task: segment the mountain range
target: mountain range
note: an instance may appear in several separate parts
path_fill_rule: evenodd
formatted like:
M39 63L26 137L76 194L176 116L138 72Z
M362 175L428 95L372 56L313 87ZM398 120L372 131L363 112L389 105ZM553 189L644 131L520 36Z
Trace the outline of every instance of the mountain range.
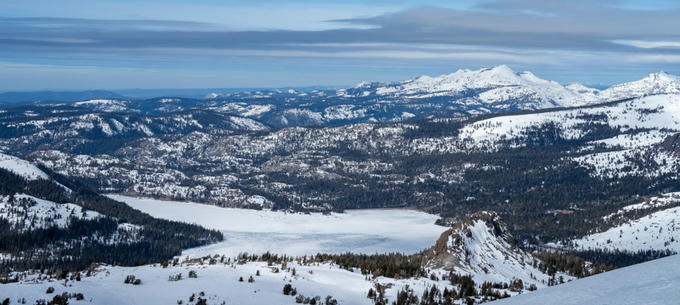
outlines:
M74 102L73 97L64 98L62 102L72 102L72 105L98 111L113 112L135 112L143 114L158 114L195 109L208 109L222 113L250 118L272 127L307 126L320 126L367 122L391 122L475 114L498 113L590 105L627 98L640 97L650 95L680 92L680 78L663 72L651 74L641 80L612 86L604 90L589 88L579 84L562 85L554 81L542 79L530 72L516 72L504 65L478 70L459 70L453 73L436 77L422 76L398 82L388 82L360 83L350 88L328 90L318 89L307 91L291 89L260 90L211 94L201 99L176 97L163 97L147 99L131 99L111 97L108 92L97 99L84 99Z

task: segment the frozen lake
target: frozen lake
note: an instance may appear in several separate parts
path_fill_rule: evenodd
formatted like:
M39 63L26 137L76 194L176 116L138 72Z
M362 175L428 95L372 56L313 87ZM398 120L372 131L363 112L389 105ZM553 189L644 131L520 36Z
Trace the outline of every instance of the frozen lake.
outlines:
M221 254L233 256L243 252L262 254L267 251L274 253L293 255L309 255L319 253L383 253L390 252L415 253L432 246L440 235L447 228L433 224L438 216L417 211L398 209L377 209L351 210L344 213L333 213L329 215L315 214L297 214L280 212L225 208L195 203L157 200L115 195L107 195L113 199L124 202L134 208L159 218L198 224L204 227L221 231L224 235L225 241L203 247L185 250L182 255L199 256L211 254Z

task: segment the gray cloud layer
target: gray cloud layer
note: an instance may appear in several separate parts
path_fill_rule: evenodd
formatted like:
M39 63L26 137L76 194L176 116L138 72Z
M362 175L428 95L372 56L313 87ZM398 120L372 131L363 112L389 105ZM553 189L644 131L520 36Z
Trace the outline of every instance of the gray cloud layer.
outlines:
M61 66L94 66L135 69L140 68L164 69L168 67L190 70L223 71L230 68L253 73L253 83L259 83L262 74L279 72L268 69L269 65L285 63L279 70L288 73L291 66L310 70L306 83L316 82L321 68L331 65L347 75L353 75L355 71L343 70L345 65L354 65L356 71L364 73L369 65L390 75L401 65L412 65L412 71L422 71L424 66L452 65L456 68L505 63L533 70L539 64L550 69L557 75L569 77L588 68L618 75L632 67L639 71L654 72L650 69L672 69L680 66L680 13L677 9L655 10L640 10L618 7L621 3L615 0L593 1L504 0L483 2L472 9L450 9L438 7L419 7L373 17L328 21L339 26L332 30L306 31L273 30L269 31L234 31L217 24L167 20L108 20L57 18L0 18L0 63L39 65L48 66L48 70ZM347 82L354 81L354 76L345 76ZM237 81L241 74L234 73ZM352 28L342 28L343 24Z
M639 48L620 41L680 41L680 10L646 11L615 8L615 0L592 5L590 1L525 1L486 2L471 11L456 10L433 7L422 7L371 18L340 20L347 23L370 25L370 29L342 29L319 31L228 31L215 25L196 22L134 20L98 20L55 18L0 18L0 47L6 51L11 50L90 51L113 48L120 49L168 48L199 49L294 50L334 52L367 47L340 45L352 43L434 44L489 46L503 48L534 48L552 50L639 52L661 54L678 54L677 48ZM335 44L321 48L319 44Z

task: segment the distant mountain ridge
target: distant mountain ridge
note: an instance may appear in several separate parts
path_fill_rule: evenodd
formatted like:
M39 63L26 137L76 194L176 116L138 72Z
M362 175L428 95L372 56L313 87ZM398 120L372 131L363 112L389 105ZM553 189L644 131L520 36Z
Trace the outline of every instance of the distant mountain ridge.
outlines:
M29 91L23 92L19 91L13 92L6 92L0 93L0 103L4 103L9 105L16 104L39 102L74 102L92 99L100 99L104 98L111 99L127 99L127 97L116 92L104 90L88 90L86 91Z
M74 93L63 101L92 110L108 112L131 112L156 115L165 113L195 109L211 110L225 114L249 118L275 128L295 126L323 126L355 123L398 122L412 120L451 117L463 115L498 113L590 105L617 100L661 94L680 94L680 78L663 72L653 73L640 80L621 84L602 90L578 84L563 85L554 81L542 79L530 72L515 72L509 66L501 65L477 70L459 70L453 73L435 77L421 76L398 82L362 82L350 88L336 89L274 89L219 93L219 92L206 93L198 98L176 97L160 97L144 99L127 98L111 93L94 91L83 93L81 99ZM55 95L42 96L42 101L54 99Z

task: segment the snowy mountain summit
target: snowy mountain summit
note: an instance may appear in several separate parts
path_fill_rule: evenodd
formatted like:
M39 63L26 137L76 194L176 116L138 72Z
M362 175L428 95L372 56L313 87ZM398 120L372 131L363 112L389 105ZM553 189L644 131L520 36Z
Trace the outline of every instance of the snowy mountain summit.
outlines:
M558 107L580 106L596 100L580 94L563 86L557 82L540 78L528 71L516 72L506 65L501 65L493 67L477 70L462 69L453 73L436 77L422 76L403 81L391 83L360 84L354 87L374 88L376 94L382 96L396 96L413 98L454 97L460 98L461 102L487 105L497 108L513 108L524 110Z
M462 69L450 74L442 75L437 77L421 76L402 81L390 83L369 83L363 82L355 86L354 89L363 89L363 96L375 95L387 98L419 99L444 98L468 105L487 106L489 111L516 110L529 110L559 107L570 107L601 103L616 100L662 94L680 94L680 77L661 72L651 74L640 80L616 85L604 90L595 89L576 83L564 86L555 81L543 79L528 71L516 72L506 65L499 66L477 70Z

